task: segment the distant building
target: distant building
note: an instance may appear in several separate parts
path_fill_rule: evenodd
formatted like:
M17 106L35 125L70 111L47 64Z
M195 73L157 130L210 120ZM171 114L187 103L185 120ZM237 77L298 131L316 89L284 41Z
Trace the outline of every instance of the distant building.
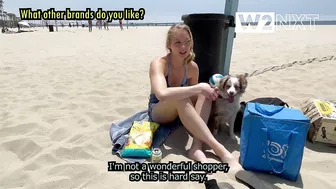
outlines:
M18 22L20 21L20 18L18 17L13 13L9 13L5 11L4 10L4 1L2 0L0 0L0 27L16 27Z

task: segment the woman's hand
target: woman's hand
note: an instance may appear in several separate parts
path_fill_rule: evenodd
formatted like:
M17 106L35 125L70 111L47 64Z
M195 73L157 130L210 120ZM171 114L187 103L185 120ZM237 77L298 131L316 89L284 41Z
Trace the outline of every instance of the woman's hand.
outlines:
M214 101L218 98L218 88L216 87L217 88L212 88L209 84L205 83L199 83L198 86L201 90L201 94L204 96L205 96L206 99Z

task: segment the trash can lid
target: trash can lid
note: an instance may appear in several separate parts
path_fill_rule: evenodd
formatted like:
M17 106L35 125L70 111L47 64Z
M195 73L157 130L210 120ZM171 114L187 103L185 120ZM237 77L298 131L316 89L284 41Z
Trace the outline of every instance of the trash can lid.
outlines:
M230 15L228 15L217 13L196 13L194 14L190 14L182 15L181 19L184 21L187 20L222 20L229 21L234 20L234 16Z

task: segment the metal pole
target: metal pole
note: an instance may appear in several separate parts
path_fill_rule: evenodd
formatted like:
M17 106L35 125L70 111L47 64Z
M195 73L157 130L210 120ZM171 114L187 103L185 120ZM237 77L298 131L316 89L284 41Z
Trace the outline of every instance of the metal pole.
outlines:
M234 36L235 32L235 28L233 27L228 27L224 32L224 36L228 37L225 43L225 39L222 44L222 49L221 60L225 59L224 60L220 66L220 70L223 70L222 73L224 76L229 74L230 72L230 66L232 51ZM227 15L231 15L235 17L236 13L238 9L239 0L226 0L224 14Z

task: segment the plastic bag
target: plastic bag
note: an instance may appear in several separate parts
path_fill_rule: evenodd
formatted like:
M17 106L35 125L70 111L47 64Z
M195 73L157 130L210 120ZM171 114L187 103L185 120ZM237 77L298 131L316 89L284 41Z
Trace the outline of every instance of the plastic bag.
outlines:
M125 157L142 158L147 158L151 157L151 148L153 136L154 132L158 129L159 125L160 124L152 122L144 121L135 121L132 126L130 132L129 136L128 141L121 155L122 157L127 158Z

